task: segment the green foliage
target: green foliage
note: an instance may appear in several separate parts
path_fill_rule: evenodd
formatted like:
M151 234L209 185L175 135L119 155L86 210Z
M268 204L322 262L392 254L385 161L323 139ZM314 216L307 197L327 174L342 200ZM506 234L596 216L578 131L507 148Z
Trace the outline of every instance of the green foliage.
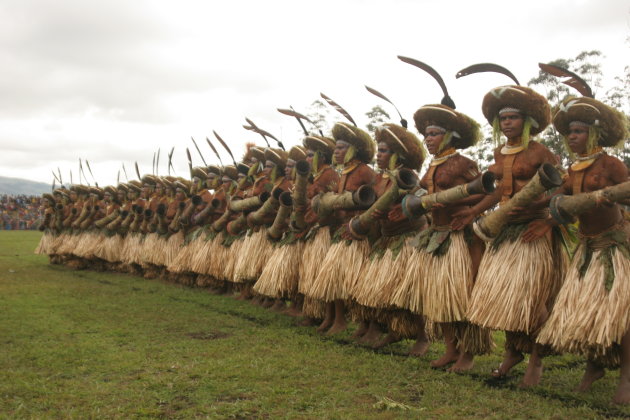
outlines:
M358 345L350 338L351 331L335 337L320 336L312 327L298 327L294 319L227 296L215 296L199 289L122 274L74 271L62 266L49 265L46 257L32 254L41 234L37 232L0 232L0 341L0 418L161 418L178 419L201 418L298 418L302 419L517 418L618 418L630 416L630 408L609 404L619 375L612 371L585 394L572 392L583 371L584 361L571 355L547 357L541 386L521 390L517 385L525 369L524 363L516 367L509 379L491 380L489 372L500 363L504 337L496 332L497 347L492 355L477 358L473 370L459 375L429 368L429 362L443 354L444 345L434 342L425 357L418 359L405 355L412 342L404 341L377 352Z
M603 95L598 95L598 90L601 90L603 76L601 65L602 52L598 50L582 51L574 58L562 58L554 60L549 63L565 68L577 74L590 85L597 99L623 112L630 116L630 66L625 66L625 74L621 77L615 77L616 85L608 90ZM562 83L562 79L548 74L539 69L539 75L529 80L528 85L544 92L553 109L568 95L580 96L578 92ZM540 141L559 157L565 167L570 164L570 157L566 149L561 135L560 135L551 124L545 131L538 136ZM630 165L630 145L625 143L622 149L610 152L625 162L626 166Z
M369 133L373 135L377 127L381 126L385 123L390 122L391 119L389 114L379 105L374 105L365 115L368 117L369 121L366 127Z
M333 125L330 124L331 118L331 110L329 106L325 104L321 99L317 99L309 106L306 115L314 124L318 129L322 131L324 135L329 136Z

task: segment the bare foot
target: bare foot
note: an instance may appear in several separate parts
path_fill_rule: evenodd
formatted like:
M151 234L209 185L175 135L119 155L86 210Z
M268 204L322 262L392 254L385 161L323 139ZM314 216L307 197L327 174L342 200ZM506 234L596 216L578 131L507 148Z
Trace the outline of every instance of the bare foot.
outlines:
M443 356L436 360L430 362L430 366L433 368L441 368L451 363L452 363L456 362L459 357L459 353L457 352L448 352L443 355Z
M531 355L523 379L519 385L519 387L524 388L534 386L539 384L543 371L543 367L542 360L538 359L534 360L533 361Z
M430 343L427 339L418 339L414 344L409 351L409 356L420 357L424 356L428 350Z
M345 319L340 320L342 321L335 320L335 321L331 328L327 331L326 335L329 336L339 333L345 330L346 330L347 326Z
M289 307L283 312L287 315L293 317L299 317L303 315L299 307L293 302L290 307Z
M372 345L373 350L374 349L380 349L390 344L392 344L402 340L401 336L398 334L393 332L389 332L385 337Z
M522 361L524 357L521 353L515 352L511 350L507 350L504 356L503 360L497 369L493 370L491 375L496 378L501 378L506 376L513 367Z
M272 299L267 298L263 298L261 305L261 306L265 308L269 308L274 304L274 300Z
M281 312L285 310L286 309L286 305L285 302L280 299L276 299L270 309L276 312Z
M367 331L368 330L369 322L367 321L361 321L361 322L358 327L352 335L353 340L354 339L358 339L362 337Z
M616 404L621 404L625 405L630 404L630 380L621 376L619 382L618 386L612 400Z
M470 353L466 352L462 352L459 357L455 364L446 371L456 373L461 373L470 370L474 365L474 356Z
M319 333L324 333L327 329L331 327L332 325L333 320L329 318L325 318L320 325L316 330Z
M605 369L590 362L587 362L587 366L581 381L575 391L584 392L588 390L593 383L597 380L602 378L605 374Z
M367 331L358 341L361 344L372 346L376 344L383 332L378 324L378 323L371 321L369 323L369 327Z
M303 326L316 326L317 324L317 320L313 318L307 317L306 317L301 321L300 321L298 325Z

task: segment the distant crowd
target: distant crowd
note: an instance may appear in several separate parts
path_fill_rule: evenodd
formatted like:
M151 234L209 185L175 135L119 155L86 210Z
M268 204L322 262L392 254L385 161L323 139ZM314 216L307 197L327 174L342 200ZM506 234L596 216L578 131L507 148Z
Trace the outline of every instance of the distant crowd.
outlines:
M41 196L13 195L4 194L0 196L0 218L1 216L0 230L33 230L38 228L41 223L43 211L42 208L42 200Z

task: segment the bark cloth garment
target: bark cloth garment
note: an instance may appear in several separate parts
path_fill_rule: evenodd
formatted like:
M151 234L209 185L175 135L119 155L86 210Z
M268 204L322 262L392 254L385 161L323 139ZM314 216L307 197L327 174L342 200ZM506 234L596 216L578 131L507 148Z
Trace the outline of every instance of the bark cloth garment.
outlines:
M580 235L580 244L568 270L566 278L559 293L552 311L538 337L538 343L551 345L556 351L578 353L606 367L612 368L619 367L621 359L620 341L630 328L630 222L623 221L597 236L588 236Z

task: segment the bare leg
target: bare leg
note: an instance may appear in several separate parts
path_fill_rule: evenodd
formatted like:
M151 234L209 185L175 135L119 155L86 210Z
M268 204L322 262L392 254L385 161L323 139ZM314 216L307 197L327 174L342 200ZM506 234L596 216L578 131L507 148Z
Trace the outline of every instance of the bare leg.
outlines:
M459 357L459 352L457 349L454 331L450 324L444 323L441 325L443 332L446 349L445 354L438 359L431 362L430 366L434 368L440 368L445 366L451 363L456 362Z
M416 341L408 353L410 356L421 357L425 355L429 347L430 343L426 334L425 327L425 320L423 316L419 315L414 315L414 318L418 327L417 337Z
M343 300L335 300L334 304L335 310L335 317L333 325L327 333L327 335L333 335L343 331L347 328L347 323L345 317L345 305Z
M372 320L369 323L369 327L367 331L359 341L360 343L368 345L372 345L376 343L376 342L380 337L383 333L383 331L380 326L376 321Z
M460 355L455 364L448 369L449 372L460 373L470 370L474 365L474 355L469 352L465 352L461 351Z
M367 331L369 326L369 321L366 320L362 320L359 324L358 328L355 331L352 335L352 338L357 339L361 338Z
M272 306L271 309L277 312L281 312L286 309L286 305L284 301L282 299L278 298L276 298L275 301Z
M402 340L402 339L401 335L395 332L390 330L383 338L374 344L372 346L373 349L379 349Z
M510 344L510 342L513 338L513 334L506 330L506 349L503 360L497 369L492 372L492 376L499 378L506 376L513 367L522 361L524 357L522 353L514 349Z
M285 314L293 317L297 317L302 316L302 312L303 296L301 295L296 295L294 299L291 300L290 306L285 312Z
M622 353L621 357L620 380L612 401L617 404L630 404L630 331L623 336L621 343L621 349Z
M584 392L588 390L592 384L592 383L601 378L605 376L605 369L601 366L590 360L588 360L584 374L580 383L576 389L576 391L580 392Z
M334 319L335 311L335 307L334 302L327 302L326 305L326 309L325 318L317 329L317 332L323 333L326 330L332 325Z
M538 385L542 376L543 369L542 358L540 354L541 349L541 345L535 343L532 352L529 358L529 361L523 379L520 384L521 387L529 387L533 386Z

